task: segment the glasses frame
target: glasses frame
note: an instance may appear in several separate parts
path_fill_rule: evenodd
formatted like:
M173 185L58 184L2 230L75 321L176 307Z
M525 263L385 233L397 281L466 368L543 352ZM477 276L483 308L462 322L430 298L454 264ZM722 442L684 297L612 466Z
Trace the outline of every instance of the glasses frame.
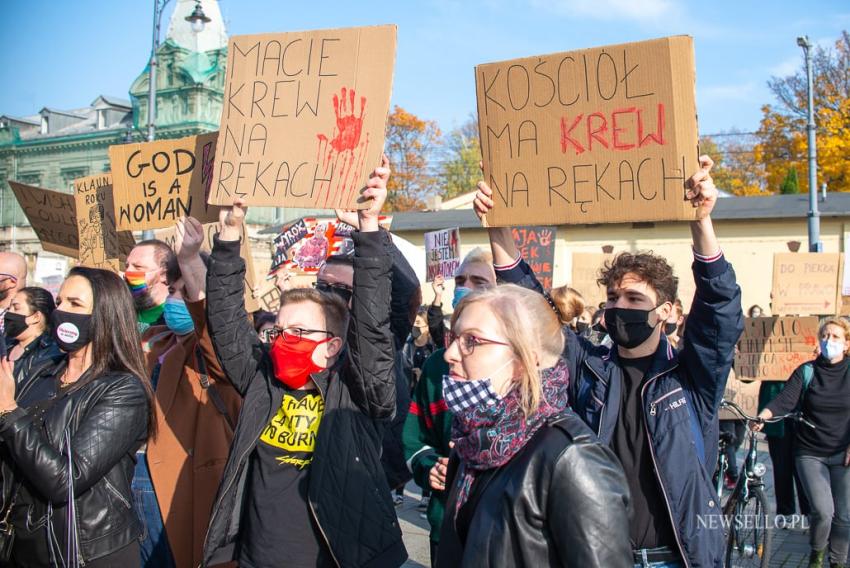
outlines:
M462 356L468 356L475 352L475 346L492 345L500 345L509 347L513 347L510 343L481 337L470 333L465 332L457 335L452 332L449 332L449 346L454 343L458 342L458 347L459 351ZM473 338L472 339L471 347L466 347L463 341L457 341L463 337Z
M275 325L275 326L264 331L268 342L274 342L279 336L283 335L284 339L284 342L292 344L303 339L303 335L306 333L323 333L329 338L334 338L337 336L330 331L322 330L310 329L295 327L280 328L279 326ZM287 336L296 338L291 341L287 341Z

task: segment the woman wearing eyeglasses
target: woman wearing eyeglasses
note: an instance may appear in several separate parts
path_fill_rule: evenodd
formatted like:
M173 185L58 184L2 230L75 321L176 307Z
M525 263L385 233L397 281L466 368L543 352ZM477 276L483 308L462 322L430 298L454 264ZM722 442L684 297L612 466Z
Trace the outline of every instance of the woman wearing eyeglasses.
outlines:
M207 314L212 341L226 375L243 398L242 410L211 518L204 551L204 566L236 559L242 568L341 566L399 567L407 556L380 459L383 422L393 417L396 405L390 313L391 265L389 233L378 229L378 215L386 196L386 183L389 173L386 162L372 174L362 195L372 205L359 213L360 229L352 234L355 247L353 261L354 283L351 309L340 296L311 289L293 289L284 291L269 347L263 345L248 320L243 301L244 262L239 256L239 243L244 209L239 202L222 213L222 230L215 240L207 275Z
M561 355L565 340L557 316L542 296L516 286L508 285L468 295L457 307L452 318L452 341L444 354L450 370L442 385L446 403L455 416L452 438L454 445L448 466L446 486L449 492L438 551L438 567L544 566L625 568L633 566L629 535L629 489L621 467L611 451L597 441L590 429L567 407L569 371Z

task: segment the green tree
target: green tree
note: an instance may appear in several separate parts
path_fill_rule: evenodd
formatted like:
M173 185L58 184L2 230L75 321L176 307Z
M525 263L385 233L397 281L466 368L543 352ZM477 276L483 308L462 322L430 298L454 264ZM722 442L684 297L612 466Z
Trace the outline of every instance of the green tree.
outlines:
M439 169L439 173L443 186L442 195L444 199L450 199L475 190L476 186L482 175L480 168L481 154L477 119L472 116L464 124L449 133L444 143L445 157Z
M780 187L780 194L798 194L799 192L798 177L796 168L792 166L788 171L788 172Z

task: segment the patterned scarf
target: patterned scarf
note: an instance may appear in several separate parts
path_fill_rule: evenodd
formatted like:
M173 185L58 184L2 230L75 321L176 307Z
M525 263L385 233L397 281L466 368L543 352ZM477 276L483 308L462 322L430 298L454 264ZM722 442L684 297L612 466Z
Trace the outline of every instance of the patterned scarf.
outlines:
M479 404L462 415L455 415L452 428L452 440L464 466L458 482L458 494L455 516L467 500L473 483L478 472L500 467L509 461L517 454L548 419L561 413L567 408L569 375L566 362L560 358L556 365L540 372L542 392L540 407L527 418L521 408L518 388L514 388L496 405Z

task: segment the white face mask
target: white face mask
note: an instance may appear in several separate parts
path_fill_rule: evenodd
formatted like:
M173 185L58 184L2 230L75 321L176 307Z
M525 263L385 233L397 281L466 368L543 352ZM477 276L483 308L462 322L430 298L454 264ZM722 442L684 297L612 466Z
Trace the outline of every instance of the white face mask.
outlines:
M837 358L844 353L845 343L841 341L831 340L821 340L820 344L821 354L825 359L830 360Z

